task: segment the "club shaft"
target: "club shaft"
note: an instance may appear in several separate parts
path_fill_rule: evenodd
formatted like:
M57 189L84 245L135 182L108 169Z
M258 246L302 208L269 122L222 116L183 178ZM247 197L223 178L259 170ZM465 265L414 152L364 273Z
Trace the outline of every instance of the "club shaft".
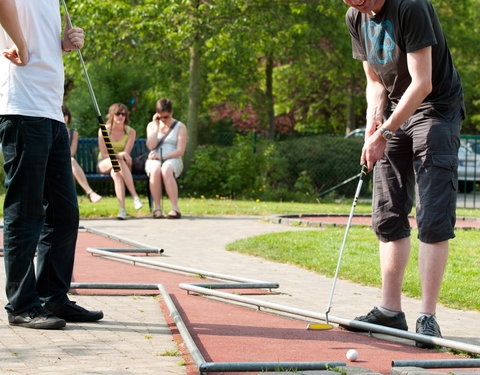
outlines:
M354 200L350 212L345 231L338 259L335 273L331 289L328 303L326 311L326 321L328 325L328 313L330 312L337 280L345 247L354 212L359 198L364 179L368 171L367 167L364 165L362 168L359 179L358 185L356 190Z
M81 64L85 78L90 95L98 117L102 117L101 111L100 111L93 88L87 70L83 57L82 53L81 53L80 49L77 49L78 56L81 63Z
M109 137L108 130L107 130L100 110L98 104L88 73L82 54L78 47L77 52L82 68L83 72L92 101L97 114L99 126L100 126L102 136L104 140L111 163L112 167L115 172L120 172L121 170L119 163ZM62 0L62 4L65 12L66 18L66 22L73 28L71 18L66 5L65 0Z

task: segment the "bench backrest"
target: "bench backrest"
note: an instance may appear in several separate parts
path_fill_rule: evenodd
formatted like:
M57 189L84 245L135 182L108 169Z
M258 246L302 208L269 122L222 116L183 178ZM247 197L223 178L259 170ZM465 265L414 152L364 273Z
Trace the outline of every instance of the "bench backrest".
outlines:
M79 138L76 156L76 159L86 174L96 174L97 172L96 168L97 166L99 150L97 138ZM145 138L137 138L131 153L132 159L139 155L148 151Z

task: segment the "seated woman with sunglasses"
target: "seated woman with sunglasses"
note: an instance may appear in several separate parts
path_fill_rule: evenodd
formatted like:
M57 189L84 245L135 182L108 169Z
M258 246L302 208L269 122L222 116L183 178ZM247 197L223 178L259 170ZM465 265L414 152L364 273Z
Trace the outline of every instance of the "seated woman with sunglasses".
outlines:
M185 152L187 140L187 130L185 125L172 117L173 113L173 106L171 101L165 98L157 101L156 106L156 113L153 117L153 120L147 126L147 138L146 145L151 151L145 166L146 173L149 177L150 191L152 195L154 203L153 218L181 219L181 214L178 205L178 187L176 180L180 175L183 169L182 157ZM162 181L165 187L166 192L171 202L171 211L164 217L160 204L162 196Z
M130 154L134 145L136 135L136 131L128 126L128 109L123 103L116 103L111 105L108 112L106 126L112 146L116 154L121 170L120 172L114 172L108 154L107 149L100 128L98 132L98 139L100 151L99 155L98 168L99 173L110 173L114 183L116 196L119 202L120 208L117 218L123 220L127 218L125 207L125 202L126 188L129 191L133 198L135 210L142 209L143 205L135 189L134 183L131 172L132 158Z
M71 118L71 113L65 105L62 105L62 109L65 123L67 127L68 134L70 142L71 158L72 171L75 179L78 183L84 190L87 196L92 203L97 203L103 198L92 190L90 186L83 170L75 158L77 150L79 136L77 131L70 128Z

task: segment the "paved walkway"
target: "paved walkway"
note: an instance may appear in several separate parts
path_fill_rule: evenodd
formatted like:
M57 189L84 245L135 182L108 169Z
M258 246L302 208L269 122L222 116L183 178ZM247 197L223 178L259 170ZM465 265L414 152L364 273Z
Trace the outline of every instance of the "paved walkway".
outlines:
M70 324L64 331L39 331L7 326L6 314L0 314L0 373L31 374L35 373L54 374L186 374L188 370L182 364L182 357L177 356L176 347L156 299L149 297L80 295L72 297L80 304L92 308L101 308L105 313L104 322L97 324ZM187 217L180 220L133 219L124 221L112 220L84 220L81 225L98 229L165 250L165 255L161 257L161 261L210 271L280 283L280 294L265 296L270 301L315 311L324 312L331 286L331 279L292 265L275 263L254 257L225 251L223 246L234 240L265 233L311 229L270 223L255 217ZM339 279L337 286L331 315L349 318L364 313L381 300L378 288L364 287ZM445 338L480 345L480 313L455 310L440 306L437 314ZM420 304L416 299L404 298L404 306L409 326L413 328ZM0 288L4 289L3 267L1 267ZM0 294L0 304L5 304L4 292Z

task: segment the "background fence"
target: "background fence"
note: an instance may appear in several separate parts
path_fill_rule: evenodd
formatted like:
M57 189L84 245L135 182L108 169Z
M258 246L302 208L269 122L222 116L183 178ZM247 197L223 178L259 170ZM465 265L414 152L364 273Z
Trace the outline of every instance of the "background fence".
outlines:
M184 194L191 195L240 197L270 200L312 201L320 199L334 199L341 196L350 197L354 193L356 176L360 172L359 161L364 137L345 137L333 135L307 135L269 142L257 137L255 133L234 136L230 133L224 137L217 134L216 141L200 146L193 162L184 177L180 180ZM475 208L480 205L477 188L480 177L480 136L470 136L466 135L461 137L461 144L458 155L459 159L458 174L458 207ZM362 196L368 196L371 192L371 180L367 181ZM218 140L224 141L223 145Z
M326 201L344 197L349 199L353 196L360 167L359 162L363 141L362 137L346 138L334 135L306 135L271 141L267 141L253 133L242 135L229 133L223 137L219 132L214 139L210 137L210 143L205 143L199 147L192 162L178 181L180 195L184 197L219 197L245 199L307 202ZM464 135L461 139L461 145L459 151L458 181L459 190L457 207L472 208L480 208L479 182L480 178L480 136ZM95 183L95 189L104 194L114 194L112 182ZM362 192L362 197L367 198L371 195L371 181L368 177ZM0 180L4 180L4 170L0 167ZM146 187L142 185L139 191L143 191ZM4 161L0 152L0 162ZM144 180L136 184L146 184Z

